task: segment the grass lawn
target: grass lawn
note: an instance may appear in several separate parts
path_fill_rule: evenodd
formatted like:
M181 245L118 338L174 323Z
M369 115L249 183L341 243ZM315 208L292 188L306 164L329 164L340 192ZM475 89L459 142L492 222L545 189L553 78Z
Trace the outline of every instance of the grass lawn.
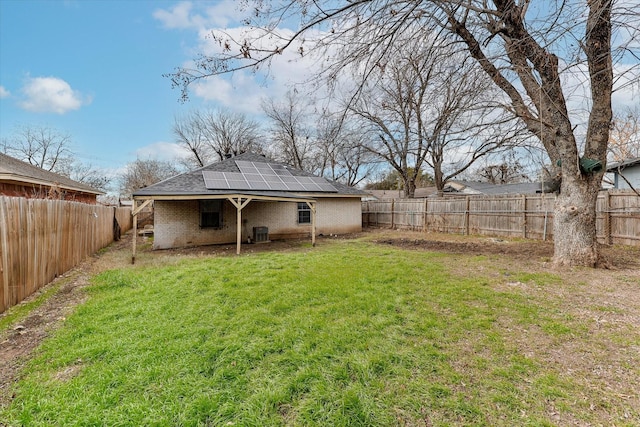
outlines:
M640 410L598 384L588 391L580 378L552 363L537 348L538 344L561 349L574 342L585 344L594 339L587 324L565 312L559 300L502 286L508 281L544 288L562 284L557 274L512 271L497 278L482 268L483 257L464 256L465 268L474 274L460 274L456 265L460 257L380 246L362 240L329 242L313 249L223 257L192 257L164 265L127 267L98 274L88 290L90 297L40 349L25 371L11 406L0 409L0 418L10 425L47 426L106 425L157 426L471 426L531 426L615 424L631 426L640 420ZM638 335L619 335L620 346L638 345Z

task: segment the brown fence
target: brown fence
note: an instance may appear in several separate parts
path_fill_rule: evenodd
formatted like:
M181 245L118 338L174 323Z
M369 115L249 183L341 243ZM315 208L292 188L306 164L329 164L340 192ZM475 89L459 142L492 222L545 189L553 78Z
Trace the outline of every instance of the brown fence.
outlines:
M114 241L114 217L117 221L123 233L132 227L131 208L118 208L55 200L32 199L0 196L0 313L19 302L60 275L77 265L85 258Z
M547 194L535 195L483 196L450 197L419 199L401 199L363 202L363 226L405 229L434 232L517 237L544 240L553 239L553 213L555 196ZM600 194L597 203L597 231L599 240L603 243L611 244L640 245L640 196L630 191L611 190Z

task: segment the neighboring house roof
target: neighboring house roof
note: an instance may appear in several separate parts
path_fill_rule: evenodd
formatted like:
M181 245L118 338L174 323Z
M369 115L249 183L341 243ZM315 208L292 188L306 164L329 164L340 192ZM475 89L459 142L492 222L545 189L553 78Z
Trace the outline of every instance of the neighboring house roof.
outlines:
M371 197L371 199L384 200L396 199L403 198L404 190L368 190L366 191ZM428 197L433 194L437 193L436 186L431 186L429 187L423 187L415 189L414 198L423 198Z
M456 193L482 195L497 195L520 194L533 194L541 192L541 183L539 182L503 184L493 184L484 182L462 181L450 181L445 186L444 193Z
M640 165L640 157L637 157L620 162L616 162L609 164L607 168L607 172L617 172L619 168L620 169L624 169L628 167L637 166L635 165Z
M81 183L59 174L54 173L32 165L2 153L0 153L0 180L5 181L10 181L18 184L51 186L56 185L62 189L78 192L99 195L104 194L104 192Z
M259 163L264 163L285 168L292 175L296 177L316 177L311 174L291 167L282 163L270 160L263 156L252 153L246 153L188 172L178 175L144 188L138 190L133 193L133 197L156 196L211 196L231 194L240 194L252 196L262 196L294 198L308 196L329 196L333 195L359 197L366 196L366 192L334 181L326 180L334 188L330 190L310 191L256 190L249 190L241 188L232 188L234 185L223 187L215 188L205 182L204 174L219 173L242 174L246 176L236 163L236 161Z

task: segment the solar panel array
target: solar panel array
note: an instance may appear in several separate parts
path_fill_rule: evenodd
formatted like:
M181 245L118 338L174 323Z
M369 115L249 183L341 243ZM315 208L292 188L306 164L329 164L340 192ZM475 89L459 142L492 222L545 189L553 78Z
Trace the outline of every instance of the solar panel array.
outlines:
M296 191L315 192L337 192L336 188L324 178L316 177L293 176L283 165L237 160L236 164L241 172L228 172L206 171L202 172L205 183L206 189L254 190Z

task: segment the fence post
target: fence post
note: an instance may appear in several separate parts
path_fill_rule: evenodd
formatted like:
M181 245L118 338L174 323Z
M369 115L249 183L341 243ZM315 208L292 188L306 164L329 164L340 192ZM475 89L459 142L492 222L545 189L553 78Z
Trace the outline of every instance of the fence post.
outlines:
M469 231L470 225L469 226L470 208L470 198L468 195L466 198L466 205L464 223L465 230L465 234L468 235L470 234L470 229Z
M427 207L428 199L429 198L425 197L423 208L423 232L426 232L427 230Z
M612 238L611 209L611 193L608 189L605 198L605 209L604 222L605 244L610 245L612 244Z
M394 219L395 207L395 199L392 199L391 206L391 228L393 231L394 227L394 223L395 217Z
M527 235L527 212L526 208L527 202L527 197L524 193L521 198L522 202L522 237L526 239Z

